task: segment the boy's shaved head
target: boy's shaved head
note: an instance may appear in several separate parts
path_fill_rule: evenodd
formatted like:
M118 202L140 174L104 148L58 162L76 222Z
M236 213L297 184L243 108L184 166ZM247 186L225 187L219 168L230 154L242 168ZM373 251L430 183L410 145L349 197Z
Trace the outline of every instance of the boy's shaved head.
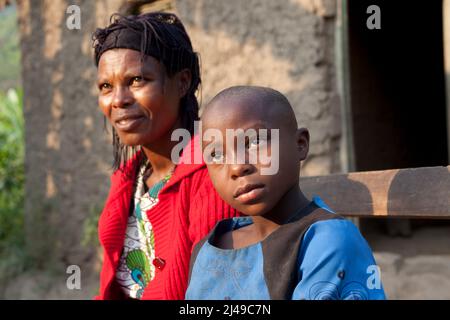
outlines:
M247 215L264 215L268 217L283 219L280 215L294 211L307 202L296 197L300 193L299 182L300 162L306 158L309 145L309 134L306 128L298 128L294 112L287 98L277 91L266 87L248 86L235 86L222 91L211 100L206 107L201 117L203 133L202 147L211 181L221 197L237 210ZM237 160L239 152L244 155L245 161L241 162ZM257 159L253 163L249 159L257 153ZM246 192L242 191L244 187L254 190ZM284 207L290 202L291 209ZM237 133L229 139L229 134ZM290 201L289 197L296 198Z
M215 118L218 116L223 117L230 113L242 113L243 117L248 112L254 113L258 119L259 118L265 122L273 124L275 127L288 129L289 132L294 132L298 128L295 114L289 102L285 96L278 91L270 88L258 86L235 86L226 89L217 94L208 104L203 112L202 119L205 120L212 117Z

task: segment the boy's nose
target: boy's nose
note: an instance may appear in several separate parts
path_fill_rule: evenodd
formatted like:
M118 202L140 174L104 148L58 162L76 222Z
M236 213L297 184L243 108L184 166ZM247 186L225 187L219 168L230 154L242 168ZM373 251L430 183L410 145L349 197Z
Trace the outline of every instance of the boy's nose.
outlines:
M232 179L234 180L240 177L248 175L254 172L254 166L250 164L231 164L230 167L230 174Z

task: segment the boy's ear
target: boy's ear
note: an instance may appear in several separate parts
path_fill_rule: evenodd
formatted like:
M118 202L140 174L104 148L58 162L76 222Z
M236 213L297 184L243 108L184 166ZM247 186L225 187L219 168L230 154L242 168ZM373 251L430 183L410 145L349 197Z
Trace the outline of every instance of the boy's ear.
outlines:
M309 150L309 141L310 137L308 129L304 128L298 128L296 134L296 140L299 158L300 162L301 161L305 160L308 154Z
M192 75L190 70L188 69L184 69L180 71L179 71L177 76L178 78L178 86L179 94L180 98L184 97L187 94L191 84L192 79Z

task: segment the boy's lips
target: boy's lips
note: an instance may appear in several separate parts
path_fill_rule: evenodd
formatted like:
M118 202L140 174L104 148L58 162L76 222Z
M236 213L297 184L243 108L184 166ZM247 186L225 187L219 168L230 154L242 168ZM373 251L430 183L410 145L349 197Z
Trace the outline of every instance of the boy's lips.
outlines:
M244 186L239 188L234 192L233 197L240 202L244 203L244 204L257 200L262 196L264 192L265 186L264 184L248 184Z

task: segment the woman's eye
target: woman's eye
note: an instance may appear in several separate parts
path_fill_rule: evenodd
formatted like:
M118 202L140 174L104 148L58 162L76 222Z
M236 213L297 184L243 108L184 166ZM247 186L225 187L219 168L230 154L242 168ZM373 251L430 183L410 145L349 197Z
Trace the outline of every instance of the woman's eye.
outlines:
M111 89L112 86L109 84L107 83L103 83L99 85L99 90L102 91Z

